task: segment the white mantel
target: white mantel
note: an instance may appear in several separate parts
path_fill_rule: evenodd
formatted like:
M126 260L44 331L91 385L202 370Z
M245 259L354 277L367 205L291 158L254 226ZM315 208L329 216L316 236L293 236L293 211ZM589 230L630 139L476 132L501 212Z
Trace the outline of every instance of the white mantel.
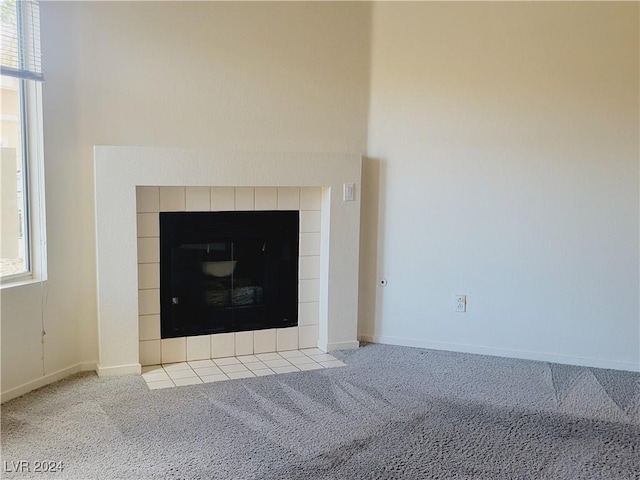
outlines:
M358 289L360 204L361 156L353 154L292 153L230 153L160 148L95 146L94 150L98 319L99 341L99 355L98 374L103 375L139 373L138 330L137 238L136 231L136 186L290 187L323 187L320 269L320 309L318 347L324 351L357 348ZM355 201L343 202L343 183L354 183L356 187Z

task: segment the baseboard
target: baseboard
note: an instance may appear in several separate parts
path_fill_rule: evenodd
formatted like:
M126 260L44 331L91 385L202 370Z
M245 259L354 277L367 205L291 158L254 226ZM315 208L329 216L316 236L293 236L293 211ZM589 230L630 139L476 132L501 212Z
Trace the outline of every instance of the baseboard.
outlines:
M318 339L318 348L323 351L326 352L340 350L350 350L359 348L361 342L357 341L339 342L326 343Z
M14 388L0 394L0 403L5 403L5 402L23 395L37 389L58 381L81 371L96 371L96 364L93 362L87 362L85 363L80 363L43 376Z
M588 367L640 372L640 364L631 362L623 362L567 355L511 349L443 342L438 342L400 337L381 335L360 335L359 339L364 342L441 350L475 354L549 362Z
M105 367L98 365L97 368L97 372L98 376L119 376L131 374L141 374L141 366L139 363L137 364L121 365L117 366Z

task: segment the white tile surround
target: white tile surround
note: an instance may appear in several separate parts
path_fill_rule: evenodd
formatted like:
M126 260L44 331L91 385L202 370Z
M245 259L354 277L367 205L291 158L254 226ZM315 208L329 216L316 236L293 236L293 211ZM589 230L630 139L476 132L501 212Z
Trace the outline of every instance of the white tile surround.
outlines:
M322 192L321 187L269 187L263 188L241 187L213 187L137 186L136 192L138 259L139 360L142 366L283 351L289 351L316 347L319 339L319 309L320 247ZM300 215L299 300L297 327L164 339L160 339L159 250L159 211L199 211L298 210Z
M357 348L357 324L360 199L357 193L361 178L361 157L353 154L287 153L230 153L143 147L94 147L98 303L99 375L116 375L140 372L142 364L206 360L207 351L212 358L266 353L274 348L278 351L295 348L316 347L325 352L338 349ZM163 340L159 339L158 267L159 255L157 211L251 210L297 209L301 211L299 311L297 336L294 329L279 329ZM342 183L356 183L356 198L354 202L342 202ZM156 211L146 202L158 203Z

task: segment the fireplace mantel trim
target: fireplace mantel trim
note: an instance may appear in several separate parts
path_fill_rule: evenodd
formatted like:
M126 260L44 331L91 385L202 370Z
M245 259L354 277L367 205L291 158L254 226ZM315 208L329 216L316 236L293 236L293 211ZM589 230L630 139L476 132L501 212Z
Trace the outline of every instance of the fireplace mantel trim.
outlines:
M227 153L164 148L95 146L94 151L97 278L97 294L99 358L98 371L99 375L117 375L140 372L138 349L137 252L136 245L136 186L153 186L314 187L323 187L320 283L320 315L318 347L325 351L358 347L357 332L360 202L357 188L354 202L342 202L343 183L361 184L361 156L356 154L292 153Z

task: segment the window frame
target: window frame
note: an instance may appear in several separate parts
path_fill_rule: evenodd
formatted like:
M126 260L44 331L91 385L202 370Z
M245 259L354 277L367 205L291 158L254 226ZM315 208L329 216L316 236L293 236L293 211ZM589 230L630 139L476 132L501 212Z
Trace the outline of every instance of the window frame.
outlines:
M25 271L16 274L0 275L0 289L7 287L46 280L47 276L46 259L46 237L43 148L42 81L42 76L20 75L21 71L15 71L3 67L2 75L18 79L20 118L20 135L22 172L24 241ZM30 22L28 26L24 23L23 10L24 4L17 3L17 28L36 28ZM17 47L21 51L30 46L21 44ZM27 9L37 8L37 2L33 2ZM40 33L38 29L37 34L38 40Z

